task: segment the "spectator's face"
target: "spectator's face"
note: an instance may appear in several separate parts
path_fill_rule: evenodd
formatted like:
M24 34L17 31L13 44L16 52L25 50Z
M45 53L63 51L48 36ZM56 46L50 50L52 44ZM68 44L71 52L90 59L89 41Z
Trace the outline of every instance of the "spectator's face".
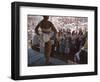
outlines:
M49 18L49 16L43 16L44 20L48 20Z

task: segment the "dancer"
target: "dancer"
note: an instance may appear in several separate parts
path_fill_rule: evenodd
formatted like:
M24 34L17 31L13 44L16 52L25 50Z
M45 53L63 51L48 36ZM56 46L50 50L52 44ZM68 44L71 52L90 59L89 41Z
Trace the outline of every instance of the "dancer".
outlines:
M40 28L43 36L43 40L45 45L45 51L44 49L45 53L44 51L45 57L45 64L48 64L49 63L50 53L51 55L52 44L51 40L52 36L52 33L56 34L57 32L57 31L52 22L48 21L49 17L50 16L43 16L43 20L41 22L40 20L40 24L39 22L35 29L36 34L40 35L39 32L39 28ZM55 34L55 36L56 36L56 35Z

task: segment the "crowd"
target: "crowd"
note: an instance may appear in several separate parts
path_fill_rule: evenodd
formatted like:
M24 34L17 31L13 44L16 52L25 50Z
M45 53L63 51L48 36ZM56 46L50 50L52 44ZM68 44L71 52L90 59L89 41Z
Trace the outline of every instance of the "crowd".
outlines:
M77 63L80 63L79 61L77 61L80 57L78 57L80 53L84 55L84 52L83 53L81 53L82 51L81 49L83 49L83 47L84 47L84 50L86 50L85 52L87 52L87 47L84 47L85 44L86 44L87 41L87 32L83 33L82 29L79 29L79 30L74 30L72 31L70 29L68 29L65 31L65 29L61 29L61 30L59 30L59 32L57 33L57 35L54 41L54 45L52 46L52 51L54 51L55 52L55 55L66 55L67 58L67 61L68 59L77 62ZM87 63L87 59L85 58L85 60L84 61L82 61L83 63ZM85 53L86 56L87 57L87 53ZM76 55L78 53L78 56ZM75 58L77 58L75 59ZM80 53L79 53L80 52ZM83 57L83 56L82 57ZM84 59L84 58L83 58Z

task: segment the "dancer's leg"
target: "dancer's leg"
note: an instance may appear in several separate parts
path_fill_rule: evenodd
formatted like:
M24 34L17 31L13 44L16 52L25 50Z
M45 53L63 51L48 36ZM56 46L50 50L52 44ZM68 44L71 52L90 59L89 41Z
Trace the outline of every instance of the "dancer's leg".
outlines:
M52 46L51 41L49 41L45 43L45 64L48 64L51 52Z

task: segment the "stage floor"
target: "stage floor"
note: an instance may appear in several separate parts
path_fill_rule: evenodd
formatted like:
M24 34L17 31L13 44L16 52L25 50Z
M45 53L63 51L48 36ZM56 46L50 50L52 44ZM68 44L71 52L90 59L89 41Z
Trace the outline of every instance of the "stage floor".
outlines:
M45 64L45 58L43 53L37 52L37 51L30 48L28 50L28 66L48 66L46 65ZM48 65L68 65L73 63L71 61L67 62L66 62L54 57L50 57L50 59ZM69 64L69 62L70 62L70 63Z

